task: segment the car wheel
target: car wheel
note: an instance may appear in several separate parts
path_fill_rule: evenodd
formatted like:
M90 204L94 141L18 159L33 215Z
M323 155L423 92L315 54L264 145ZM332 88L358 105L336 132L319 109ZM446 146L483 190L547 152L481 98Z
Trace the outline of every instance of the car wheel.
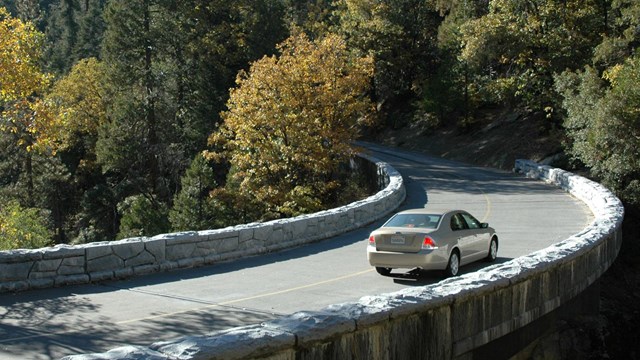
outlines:
M376 270L380 275L387 276L391 273L391 268L383 267L375 267Z
M452 277L457 276L459 271L460 261L459 254L457 250L454 250L451 255L449 259L448 264L445 270L445 276L448 277Z
M494 235L491 240L487 257L486 256L486 261L491 262L495 261L497 257L498 247L498 241L496 237Z

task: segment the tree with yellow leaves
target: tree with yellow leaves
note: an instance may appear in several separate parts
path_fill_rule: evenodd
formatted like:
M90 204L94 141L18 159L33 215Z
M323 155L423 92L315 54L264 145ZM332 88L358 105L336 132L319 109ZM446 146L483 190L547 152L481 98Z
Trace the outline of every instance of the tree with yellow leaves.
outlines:
M105 85L105 65L93 57L79 61L74 65L69 73L55 82L39 106L40 111L37 120L38 131L35 146L39 149L46 149L55 152L68 149L80 142L87 142L94 147L98 134L98 127L106 121L107 115L108 90ZM87 150L95 154L95 147ZM90 141L86 141L88 137Z
M47 227L46 220L46 215L39 214L45 210L33 208L23 208L17 202L13 201L0 208L0 250L25 249L38 248L47 246L51 244L52 233Z
M0 8L0 105L1 115L0 131L14 134L18 139L17 143L29 151L36 149L45 152L54 152L66 149L73 144L78 134L96 134L98 126L106 116L106 91L103 85L104 79L104 65L94 58L83 59L76 64L67 75L56 81L49 91L51 76L41 71L39 65L42 54L44 35L36 30L32 25L11 17L4 8Z
M41 72L38 62L41 56L43 34L37 31L32 24L23 22L16 18L12 18L5 8L0 8L0 99L5 105L5 112L7 103L20 103L28 99L45 88L49 78Z
M28 151L33 147L38 130L36 119L38 115L37 109L44 110L40 103L39 97L45 90L49 83L50 77L41 71L39 65L42 50L43 34L36 30L32 24L23 22L10 16L6 9L0 7L0 131L12 135L16 143L19 147ZM27 175L27 184L30 206L33 202L33 187L31 155L26 154L24 168Z
M334 199L341 186L337 175L341 166L354 154L353 141L357 138L360 126L371 118L372 104L367 96L373 71L372 58L356 56L347 49L345 41L339 36L330 34L313 42L302 33L291 37L279 46L280 56L265 57L253 63L248 72L241 72L237 78L237 87L231 90L227 111L222 113L224 123L219 130L210 137L210 144L224 148L226 157L232 166L229 184L236 184L241 195L253 198L264 204L269 216L290 216L321 209Z

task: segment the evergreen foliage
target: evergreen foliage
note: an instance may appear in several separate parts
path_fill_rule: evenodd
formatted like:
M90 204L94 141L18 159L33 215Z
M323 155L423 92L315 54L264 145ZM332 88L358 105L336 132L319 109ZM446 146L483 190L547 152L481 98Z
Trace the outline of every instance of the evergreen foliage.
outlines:
M349 144L363 128L375 136L381 125L398 126L419 122L425 130L452 125L471 131L479 111L498 107L543 118L544 126L565 135L567 151L631 204L640 204L638 137L638 46L640 42L640 2L633 0L481 0L310 0L165 1L155 0L0 0L0 197L7 208L39 209L20 222L43 225L54 243L82 243L165 231L212 228L315 211L362 195L346 164L354 151ZM204 160L203 151L211 156L216 162ZM372 117L384 120L370 126Z
M375 100L379 103L406 104L412 100L421 80L432 74L436 63L437 31L440 19L431 1L415 0L386 0L380 1L358 0L342 0L337 2L339 6L335 13L339 20L337 31L346 37L350 46L363 52L373 54L375 64L374 85Z
M126 198L118 204L118 211L122 215L120 223L119 232L116 238L121 239L134 237L149 236L165 233L170 229L168 219L167 209L165 205L144 195L134 195Z
M170 210L169 217L173 229L177 231L192 230L202 230L221 227L223 224L217 217L221 215L215 205L214 199L210 196L210 192L217 188L214 170L206 159L199 153L194 159L181 180L181 191L175 196L173 208Z

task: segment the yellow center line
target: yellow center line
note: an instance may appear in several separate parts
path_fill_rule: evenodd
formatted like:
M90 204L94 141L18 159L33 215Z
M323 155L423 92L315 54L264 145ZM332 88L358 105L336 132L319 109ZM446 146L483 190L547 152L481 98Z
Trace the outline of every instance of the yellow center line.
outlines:
M473 184L471 184L472 186L473 187L477 189L483 196L485 200L486 204L486 210L484 215L480 222L487 222L487 221L491 214L492 210L492 203L489 197L486 192L481 189L480 187ZM473 181L456 174L453 174L453 176L461 180L470 182Z
M480 190L482 193L486 201L487 206L486 209L483 219L482 218L481 222L486 222L489 217L490 217L492 209L492 203L489 197L484 191Z
M119 325L148 320L172 316L191 312L195 312L217 307L224 306L246 301L272 296L278 295L325 284L334 282L361 275L373 271L373 267L366 270L338 277L313 283L277 291L250 296L233 300L226 301L195 308L151 316L135 319L126 320L115 323Z

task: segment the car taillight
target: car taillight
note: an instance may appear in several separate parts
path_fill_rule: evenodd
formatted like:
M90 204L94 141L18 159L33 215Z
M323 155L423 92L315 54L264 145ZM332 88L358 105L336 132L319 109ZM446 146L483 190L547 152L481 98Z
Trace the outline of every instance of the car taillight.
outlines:
M426 236L423 241L422 245L422 249L436 249L437 247L435 242L431 237L427 236Z
M375 237L372 235L370 235L369 240L369 245L371 246L375 246L376 244Z

